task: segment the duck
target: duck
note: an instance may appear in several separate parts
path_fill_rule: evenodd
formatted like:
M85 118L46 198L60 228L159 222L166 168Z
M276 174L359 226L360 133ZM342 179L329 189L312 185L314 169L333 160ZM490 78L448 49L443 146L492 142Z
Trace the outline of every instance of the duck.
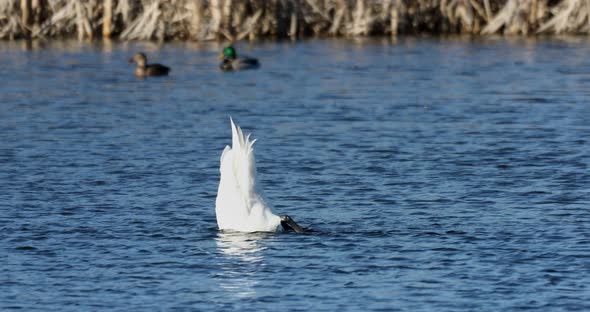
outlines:
M221 155L220 162L220 180L215 205L216 216L218 227L221 231L248 232L265 232L294 231L302 234L307 231L300 226L288 215L277 216L263 198L257 184L256 175L256 169L253 146L256 140L250 140L250 134L245 135L240 127L234 124L233 120L230 116L232 135L232 146L226 146Z
M147 58L145 54L140 52L134 55L129 61L129 63L136 63L137 65L134 72L135 76L139 77L158 76L166 76L170 72L170 68L166 66L159 64L147 64Z
M256 69L260 67L260 64L257 58L243 57L238 57L235 49L232 45L224 48L218 57L223 60L222 61L219 66L222 71L232 71L239 70Z

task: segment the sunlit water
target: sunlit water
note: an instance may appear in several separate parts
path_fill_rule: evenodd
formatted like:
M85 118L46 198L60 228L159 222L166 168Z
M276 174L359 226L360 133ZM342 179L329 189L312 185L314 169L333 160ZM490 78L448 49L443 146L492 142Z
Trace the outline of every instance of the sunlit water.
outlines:
M402 39L398 41L322 41L239 44L237 52L259 57L263 66L257 71L222 74L217 67L219 45L123 43L93 45L59 41L43 47L3 42L0 51L0 310L87 311L97 310L342 311L372 310L427 311L590 310L590 102L590 43L586 41L539 41ZM255 138L259 177L267 199L278 214L286 214L315 231L309 234L231 234L217 232L214 209L220 152L231 142L229 115ZM150 60L172 67L170 78L136 80L127 58L142 49Z

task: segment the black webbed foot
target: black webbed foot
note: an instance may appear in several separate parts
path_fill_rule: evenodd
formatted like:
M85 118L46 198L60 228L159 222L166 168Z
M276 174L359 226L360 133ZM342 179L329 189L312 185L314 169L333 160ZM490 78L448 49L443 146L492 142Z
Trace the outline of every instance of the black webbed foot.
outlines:
M285 231L294 231L297 233L304 233L305 231L302 227L297 224L292 218L286 215L280 217L281 219L281 225Z

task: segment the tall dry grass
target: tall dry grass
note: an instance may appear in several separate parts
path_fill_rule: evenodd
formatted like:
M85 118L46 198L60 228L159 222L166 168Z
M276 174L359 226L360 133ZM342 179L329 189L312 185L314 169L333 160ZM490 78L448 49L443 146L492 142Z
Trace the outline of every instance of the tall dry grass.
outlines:
M221 39L236 40L266 37L277 38L296 38L314 36L358 36L410 34L420 33L441 34L515 34L525 35L543 33L557 34L564 33L590 34L590 0L0 0L0 39L67 37L76 36L80 39L102 37L111 37L126 40L216 40Z

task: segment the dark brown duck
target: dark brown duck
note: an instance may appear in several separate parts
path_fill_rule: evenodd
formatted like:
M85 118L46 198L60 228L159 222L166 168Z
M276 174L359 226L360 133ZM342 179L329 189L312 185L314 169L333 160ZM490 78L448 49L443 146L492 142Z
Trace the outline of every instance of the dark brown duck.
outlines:
M148 64L146 55L143 53L137 53L128 61L131 63L136 63L137 65L134 72L136 77L159 76L165 76L169 74L170 68L166 66L159 64Z

